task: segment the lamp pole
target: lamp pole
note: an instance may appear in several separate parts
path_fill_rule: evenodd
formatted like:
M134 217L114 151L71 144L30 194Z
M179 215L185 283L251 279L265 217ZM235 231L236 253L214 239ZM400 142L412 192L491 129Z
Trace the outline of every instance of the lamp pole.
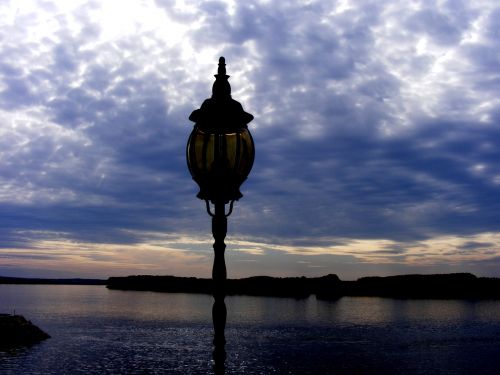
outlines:
M213 293L214 301L212 311L212 317L214 329L214 339L213 341L214 347L213 355L215 374L224 374L225 370L225 361L226 357L225 346L225 328L227 315L227 311L225 303L225 282L227 278L227 274L224 255L226 246L224 241L227 231L227 218L225 214L225 205L223 201L215 202L215 212L212 218L212 233L215 241L213 245L214 253L214 260L212 272L213 288Z
M199 109L194 110L189 117L195 124L188 141L186 154L189 171L200 189L197 197L205 201L207 212L212 218L212 232L214 239L214 260L212 272L212 279L214 303L212 310L212 315L214 330L214 349L213 354L215 374L225 374L225 328L227 313L225 302L226 291L225 286L227 275L224 255L226 246L224 242L227 231L227 218L232 212L234 202L238 200L243 196L239 189L241 185L246 179L252 168L255 154L253 139L246 125L253 120L253 116L243 110L242 105L231 97L231 88L226 74L225 59L221 56L212 90L212 97L204 101ZM226 214L226 205L230 206Z

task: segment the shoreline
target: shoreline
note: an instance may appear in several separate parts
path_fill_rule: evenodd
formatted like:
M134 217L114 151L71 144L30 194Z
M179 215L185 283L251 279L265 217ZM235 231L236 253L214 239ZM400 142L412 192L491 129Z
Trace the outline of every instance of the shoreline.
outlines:
M353 281L341 281L337 275L331 274L320 277L279 277L259 276L237 279L227 279L225 286L225 295L266 296L274 297L305 298L314 295L321 300L334 300L346 296L364 296L409 299L463 299L480 300L491 299L496 300L500 299L500 278L477 277L469 273L453 273L449 274L422 274L387 276L383 277L363 277ZM212 280L207 278L142 275L111 277L106 280L100 279L83 279L79 278L65 279L55 279L4 277L0 276L0 284L37 285L102 285L112 290L145 291L173 293L187 293L212 294Z
M279 297L306 298L313 295L322 300L334 300L346 296L367 296L406 299L500 299L500 278L479 278L469 273L454 273L456 274L408 275L402 275L382 277L364 277L354 281L343 281L333 274L315 278L297 277L276 278L276 277L259 276L240 279L227 279L225 286L225 295L234 295L264 296ZM124 277L109 277L107 285L107 289L140 291L193 293L212 294L212 279L207 279L166 276L137 275Z
M47 285L107 285L107 280L103 279L96 279L74 278L61 279L59 278L34 278L12 277L0 276L0 284L6 284Z

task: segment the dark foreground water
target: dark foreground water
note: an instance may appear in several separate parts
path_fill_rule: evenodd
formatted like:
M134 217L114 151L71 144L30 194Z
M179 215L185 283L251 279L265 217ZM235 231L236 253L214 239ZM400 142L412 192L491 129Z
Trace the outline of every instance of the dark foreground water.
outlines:
M397 300L377 298L343 298L335 302L317 301L314 297L304 300L236 296L226 298L228 317L226 332L227 346L226 374L326 374L349 373L412 374L500 374L500 301ZM6 374L148 374L212 374L211 352L212 348L211 297L206 295L111 291L101 286L0 285L0 312L16 312L25 316L50 334L52 338L32 347L0 353L0 374Z

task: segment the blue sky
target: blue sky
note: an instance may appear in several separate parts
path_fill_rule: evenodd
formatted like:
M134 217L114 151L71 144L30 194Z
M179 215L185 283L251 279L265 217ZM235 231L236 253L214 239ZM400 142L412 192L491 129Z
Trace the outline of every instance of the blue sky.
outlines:
M185 163L185 146L193 124L186 118L210 95L219 56L225 56L233 95L256 119L249 125L256 144L256 161L229 222L226 256L229 278L254 275L309 276L337 273L342 279L406 273L469 272L484 276L500 276L500 6L494 1L147 1L109 1L3 1L0 7L0 275L56 277L102 277L144 273L210 277L212 258L210 222Z

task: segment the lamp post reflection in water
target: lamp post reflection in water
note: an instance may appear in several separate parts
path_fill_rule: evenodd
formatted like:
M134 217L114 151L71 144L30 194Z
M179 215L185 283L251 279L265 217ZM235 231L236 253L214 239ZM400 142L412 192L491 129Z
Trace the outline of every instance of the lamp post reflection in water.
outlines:
M214 331L214 349L213 354L215 374L221 374L225 373L225 328L227 312L225 302L225 283L227 276L224 255L226 245L224 241L227 231L227 218L233 210L233 204L243 196L239 189L241 185L246 179L252 168L255 153L253 139L247 127L248 123L253 120L253 116L244 111L240 103L231 98L231 89L225 67L225 60L222 56L219 60L218 73L212 89L212 97L204 101L200 108L192 112L189 119L195 123L194 128L189 138L186 152L188 167L193 178L199 186L200 190L197 197L205 201L208 214L212 217L212 231L214 239L214 261L212 273L214 302L212 312Z

